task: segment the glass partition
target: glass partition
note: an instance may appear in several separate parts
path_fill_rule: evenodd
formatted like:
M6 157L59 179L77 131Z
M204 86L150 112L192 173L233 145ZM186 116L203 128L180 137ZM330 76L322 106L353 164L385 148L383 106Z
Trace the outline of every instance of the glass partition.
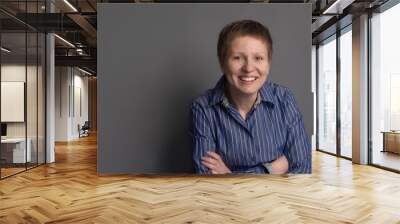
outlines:
M324 42L320 44L317 51L318 57L318 84L318 131L317 135L318 149L327 152L336 154L336 90L336 76L337 78L336 69L336 37L335 35Z
M1 175L4 177L26 170L26 162L31 162L31 153L29 145L27 149L26 134L26 112L25 108L26 90L26 79L27 71L26 60L27 56L26 47L26 32L14 33L3 33L1 35L1 45L2 49L1 56L1 100L1 123L2 127L1 148Z
M37 161L39 165L45 163L46 156L45 153L45 98L45 92L46 94L45 87L46 87L45 80L46 82L45 74L46 56L45 47L46 43L45 34L41 33L38 33L38 63L37 67L38 71L37 82L37 99L38 103L37 108L37 126L38 130L37 139L38 154Z
M38 36L36 32L28 32L27 35L27 83L27 94L26 103L27 105L26 109L27 113L27 148L31 150L30 156L31 156L30 160L27 164L28 168L36 166L38 162L38 153L37 136L38 128L37 124L38 120L37 118L38 114L37 112L38 108L37 106L38 104L37 100L38 94L37 82L38 76L38 65L37 67L38 59L38 47L37 49L38 41Z
M44 13L44 1L1 1L0 6L7 11L14 10L13 13L4 13L4 11L0 11L0 44L1 48L0 63L0 79L1 83L0 88L1 92L0 105L1 136L0 153L0 177L1 179L37 166L37 165L45 163L45 63L46 56L45 49L45 34L28 24L17 19L12 15L22 16L26 13Z

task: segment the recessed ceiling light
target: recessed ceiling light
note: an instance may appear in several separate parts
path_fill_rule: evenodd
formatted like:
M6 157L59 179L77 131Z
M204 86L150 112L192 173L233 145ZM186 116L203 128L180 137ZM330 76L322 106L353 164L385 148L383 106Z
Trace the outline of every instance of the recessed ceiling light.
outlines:
M75 48L75 45L74 45L70 42L60 36L56 34L53 35L68 45L74 48Z
M322 14L339 14L343 13L343 9L350 5L351 3L355 1L356 0L335 0L327 9L326 8Z
M7 53L10 53L12 51L4 47L1 47L1 51L3 51Z
M69 2L67 1L69 0L64 0L64 1L74 12L78 12L78 10Z
M87 71L82 69L78 67L78 71L79 70L84 73L90 75L88 76L92 76L92 74Z

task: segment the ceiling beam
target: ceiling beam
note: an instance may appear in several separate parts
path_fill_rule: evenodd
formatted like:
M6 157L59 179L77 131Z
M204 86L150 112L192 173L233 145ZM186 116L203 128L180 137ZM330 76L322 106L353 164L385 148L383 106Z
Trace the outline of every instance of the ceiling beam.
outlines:
M97 30L90 24L86 18L79 14L75 14L75 13L73 14L68 14L67 16L83 29L83 31L91 38L87 38L87 42L91 45L89 46L96 46L97 40Z
M81 66L90 68L95 71L97 66L96 58L88 56L55 56L55 65L58 66Z

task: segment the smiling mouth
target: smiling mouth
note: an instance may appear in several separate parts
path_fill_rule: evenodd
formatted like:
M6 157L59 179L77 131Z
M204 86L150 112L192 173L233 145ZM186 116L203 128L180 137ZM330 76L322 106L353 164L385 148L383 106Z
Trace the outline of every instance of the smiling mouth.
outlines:
M239 76L239 80L240 80L246 83L251 83L259 78L255 77L247 76Z

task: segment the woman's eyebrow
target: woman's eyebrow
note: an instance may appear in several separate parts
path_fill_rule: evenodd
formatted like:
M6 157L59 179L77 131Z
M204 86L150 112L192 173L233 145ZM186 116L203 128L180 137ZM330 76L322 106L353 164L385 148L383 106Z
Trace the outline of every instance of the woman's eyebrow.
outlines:
M245 52L239 51L232 51L229 53L234 54L247 54ZM263 51L259 51L261 52L254 52L251 54L263 54L267 55L267 52Z

